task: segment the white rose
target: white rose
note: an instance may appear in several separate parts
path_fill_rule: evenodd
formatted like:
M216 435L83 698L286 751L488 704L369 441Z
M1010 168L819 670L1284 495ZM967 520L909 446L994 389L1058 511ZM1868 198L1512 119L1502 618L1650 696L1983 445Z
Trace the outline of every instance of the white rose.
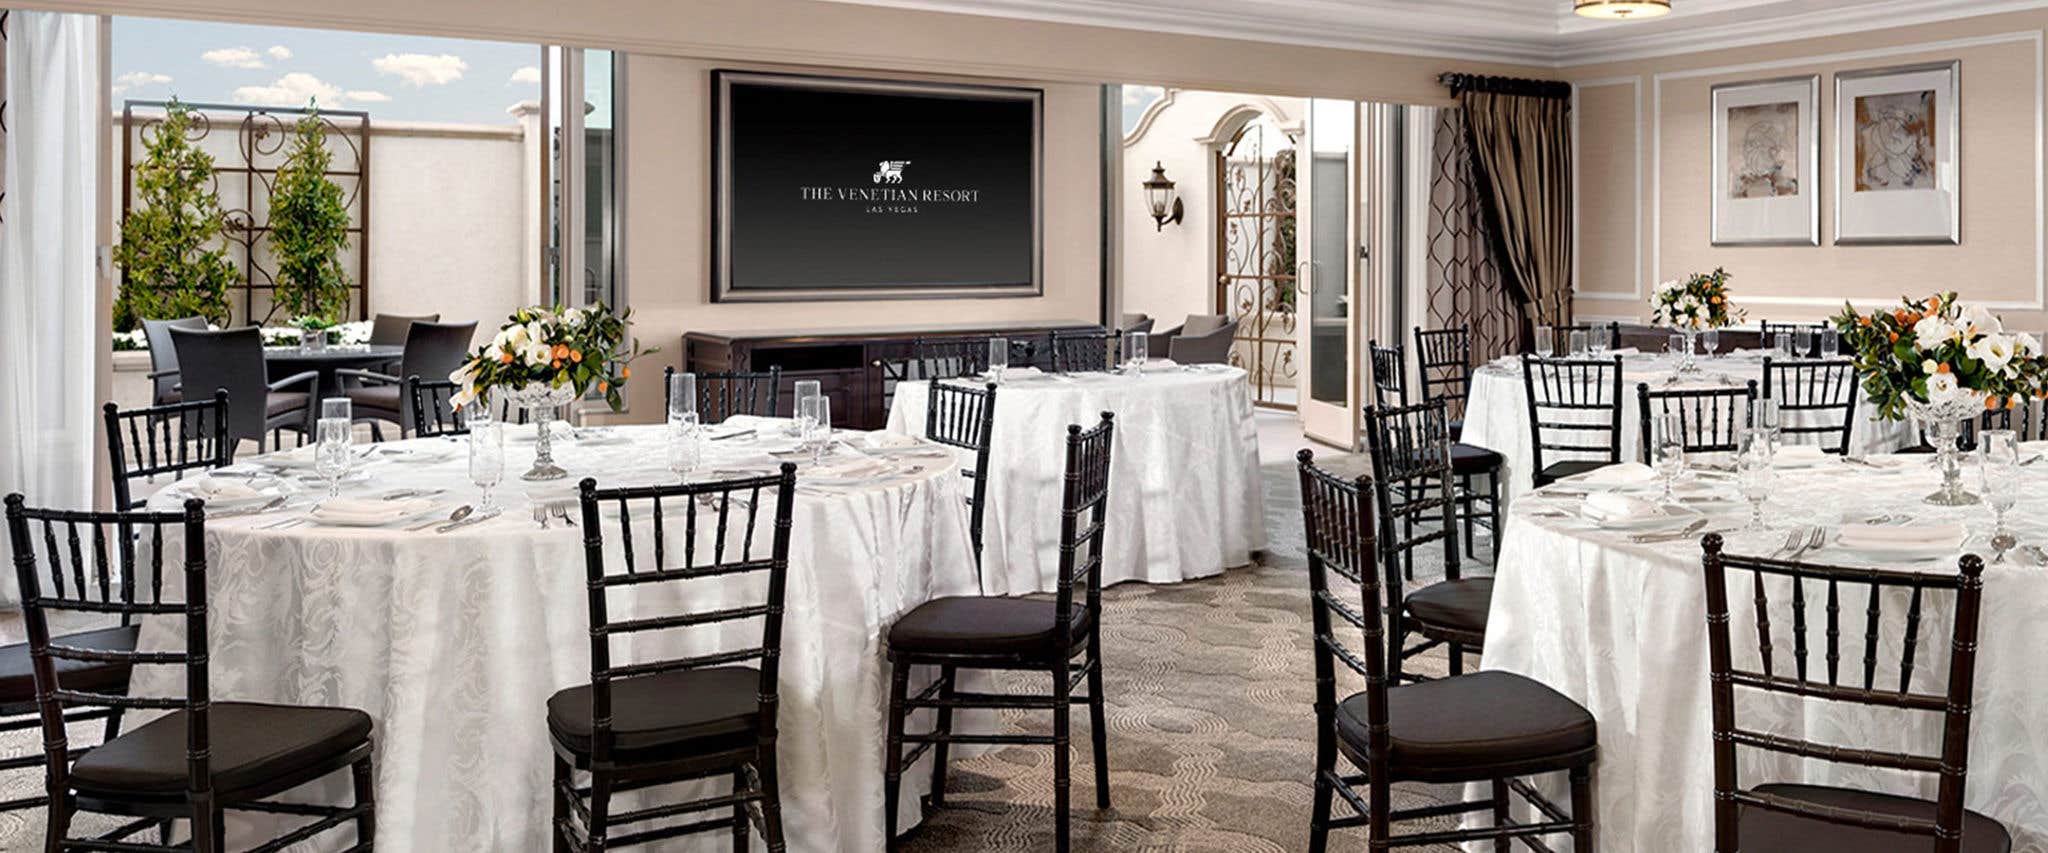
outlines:
M1913 331L1922 349L1931 350L1939 347L1957 336L1960 331L1945 318L1938 315L1930 315L1917 322L1913 327Z
M537 368L546 366L551 362L552 351L550 347L543 342L536 341L528 344L521 350L520 357L526 362L528 366Z
M2032 357L2040 354L2040 342L2033 334L2021 332L2014 335L2016 354L2020 357Z
M1971 344L1968 351L1971 356L1983 362L1987 368L1995 372L2003 372L2015 355L2015 342L2011 336L2000 334L1990 334Z
M1970 305L1966 310L1959 312L1960 316L1967 317L1967 325L1973 333L1985 335L1996 334L2003 332L2002 324L1994 313L1987 308L1977 305Z
M1948 401L1957 395L1959 388L1957 381L1953 373L1935 373L1928 378L1928 397L1930 403L1940 403Z
M1937 374L1938 363L1931 359L1924 359L1921 366L1923 374L1932 375Z
M451 409L458 410L479 398L479 392L477 388L465 385L450 397L450 403Z

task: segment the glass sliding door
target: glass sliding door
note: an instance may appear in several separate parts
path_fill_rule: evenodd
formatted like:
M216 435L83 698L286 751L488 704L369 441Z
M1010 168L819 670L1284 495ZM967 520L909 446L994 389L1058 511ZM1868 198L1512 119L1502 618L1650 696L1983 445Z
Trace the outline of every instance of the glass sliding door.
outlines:
M1347 100L1315 99L1310 102L1305 130L1307 157L1301 158L1306 175L1299 181L1296 328L1300 366L1297 373L1300 416L1304 432L1312 438L1341 447L1356 447L1358 424L1358 284L1361 226L1358 199L1360 105Z
M624 289L622 212L624 189L621 172L625 115L621 107L625 57L614 51L553 46L545 49L543 108L545 143L541 151L544 180L543 301L576 307L600 301L614 308L625 307L627 296Z

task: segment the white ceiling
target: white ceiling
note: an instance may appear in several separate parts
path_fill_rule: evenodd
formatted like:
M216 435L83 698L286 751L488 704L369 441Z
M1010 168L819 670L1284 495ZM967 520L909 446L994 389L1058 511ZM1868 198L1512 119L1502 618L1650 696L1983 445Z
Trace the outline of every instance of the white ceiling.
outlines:
M2046 6L2048 0L1674 0L1674 12L1661 18L1621 22L1597 21L1572 15L1571 0L835 0L843 2L1378 51L1555 66L1576 65L1842 33Z

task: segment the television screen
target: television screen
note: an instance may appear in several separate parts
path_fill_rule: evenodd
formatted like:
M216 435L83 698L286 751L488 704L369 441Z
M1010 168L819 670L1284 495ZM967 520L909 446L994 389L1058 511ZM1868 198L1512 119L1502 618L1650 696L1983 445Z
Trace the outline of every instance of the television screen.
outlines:
M726 301L1027 295L1040 294L1040 90L716 71L713 77L715 100L714 299Z

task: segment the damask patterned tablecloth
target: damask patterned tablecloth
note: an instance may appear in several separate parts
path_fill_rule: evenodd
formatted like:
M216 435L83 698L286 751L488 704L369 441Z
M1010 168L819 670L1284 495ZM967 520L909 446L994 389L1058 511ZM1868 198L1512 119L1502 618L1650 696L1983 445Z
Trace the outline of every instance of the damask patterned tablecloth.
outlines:
M1532 488L1533 445L1529 422L1528 398L1518 357L1508 357L1476 369L1471 376L1461 442L1497 451L1505 458L1502 493L1510 500ZM1635 353L1623 355L1622 460L1640 460L1640 418L1636 384L1645 382L1654 390L1739 387L1745 381L1756 380L1762 394L1762 352L1740 351L1715 358L1698 358L1699 373L1678 377L1671 356ZM1918 442L1910 423L1874 419L1874 408L1859 393L1850 442L1852 453L1889 453ZM1809 413L1803 425L1839 422ZM1588 434L1569 436L1570 443L1587 443ZM1575 414L1561 416L1573 420L1590 420Z
M1113 412L1116 420L1103 558L1103 585L1132 580L1167 583L1209 576L1246 563L1267 544L1256 431L1245 371L1220 365L1162 366L1156 363L1142 375L1099 373L1045 374L1005 378L997 391L988 509L984 524L983 578L989 594L1009 595L1053 590L1056 583L1066 435L1068 425L1093 426L1103 411ZM928 407L927 383L909 381L898 386L888 422L890 430L922 436Z
M216 519L207 527L214 699L340 705L365 709L375 720L379 848L397 851L533 851L549 849L551 756L544 704L553 691L590 680L583 529L558 522L543 530L529 512L532 502L570 502L578 479L594 475L603 486L673 482L664 465L663 427L623 427L607 439L557 441L556 457L572 478L534 486L517 478L532 460L531 428L508 442L502 517L451 532L309 526L265 530L279 515ZM882 846L882 749L888 680L882 633L896 617L932 597L975 591L961 480L950 457L918 457L884 481L825 489L801 484L795 501L782 656L779 753L784 822L792 850L879 850ZM475 500L461 442L426 439L392 443L407 459L372 463L359 495L405 488L442 488L448 504ZM759 598L726 579L640 587L612 598L618 618L727 606ZM760 623L748 619L715 639L702 630L658 632L613 642L615 662L757 645ZM136 691L183 696L181 675L167 667L137 668ZM730 834L714 833L654 845L657 850L725 851ZM914 826L929 774L907 775L903 826ZM145 648L182 646L180 625L145 624ZM636 557L652 565L645 504L636 506ZM737 440L719 444L707 467L735 464L748 454ZM230 815L230 844L243 845L258 828L247 815ZM345 803L349 795L345 777L307 791ZM682 799L669 787L648 800L616 799L613 810ZM671 506L669 556L682 554L682 524ZM766 552L772 537L772 507L756 532L756 553ZM173 489L152 499L161 508L179 500ZM710 541L709 512L699 530L699 547ZM617 535L610 535L609 561L621 560ZM700 794L725 792L723 781Z
M1698 536L1643 545L1626 532L1600 529L1578 517L1578 498L1556 495L1562 486L1530 493L1513 509L1496 575L1482 667L1534 677L1585 705L1598 720L1600 753L1596 773L1598 845L1602 851L1707 851L1712 845L1712 728L1703 574ZM2048 679L2041 678L2048 641L2048 569L2016 556L1985 568L1966 805L2004 823L2021 853L2048 853ZM1992 560L1990 511L1981 506L1946 509L1921 502L1938 481L1925 456L1874 457L1884 470L1833 460L1806 470L1782 470L1766 511L1772 530L1736 531L1748 518L1729 477L1705 476L1686 487L1695 496L1727 495L1732 504L1699 503L1714 518L1700 534L1725 530L1728 554L1768 554L1783 545L1790 529L1816 525L1837 533L1844 525L1966 523L1971 533L1963 548ZM1738 725L1839 745L1939 755L1941 715L1772 696L1737 689ZM1933 798L1934 776L1847 767L1739 748L1741 784L1802 780ZM1929 593L1917 636L1914 690L1939 694L1946 690L1954 595ZM1842 587L1841 683L1862 687L1867 587ZM1730 571L1731 643L1737 668L1756 669L1759 657L1750 575ZM1908 596L1881 599L1877 683L1897 686L1904 641ZM2048 470L2026 467L2028 481L2013 521L2020 542L2048 546ZM1778 673L1793 673L1792 606L1785 578L1767 583ZM1812 678L1825 678L1825 584L1809 581L1807 622ZM1849 565L1872 565L1840 550L1831 540L1803 561ZM1953 572L1961 551L1937 559L1878 567ZM1965 481L1975 490L1978 472L1966 466ZM1547 789L1565 803L1561 780Z

